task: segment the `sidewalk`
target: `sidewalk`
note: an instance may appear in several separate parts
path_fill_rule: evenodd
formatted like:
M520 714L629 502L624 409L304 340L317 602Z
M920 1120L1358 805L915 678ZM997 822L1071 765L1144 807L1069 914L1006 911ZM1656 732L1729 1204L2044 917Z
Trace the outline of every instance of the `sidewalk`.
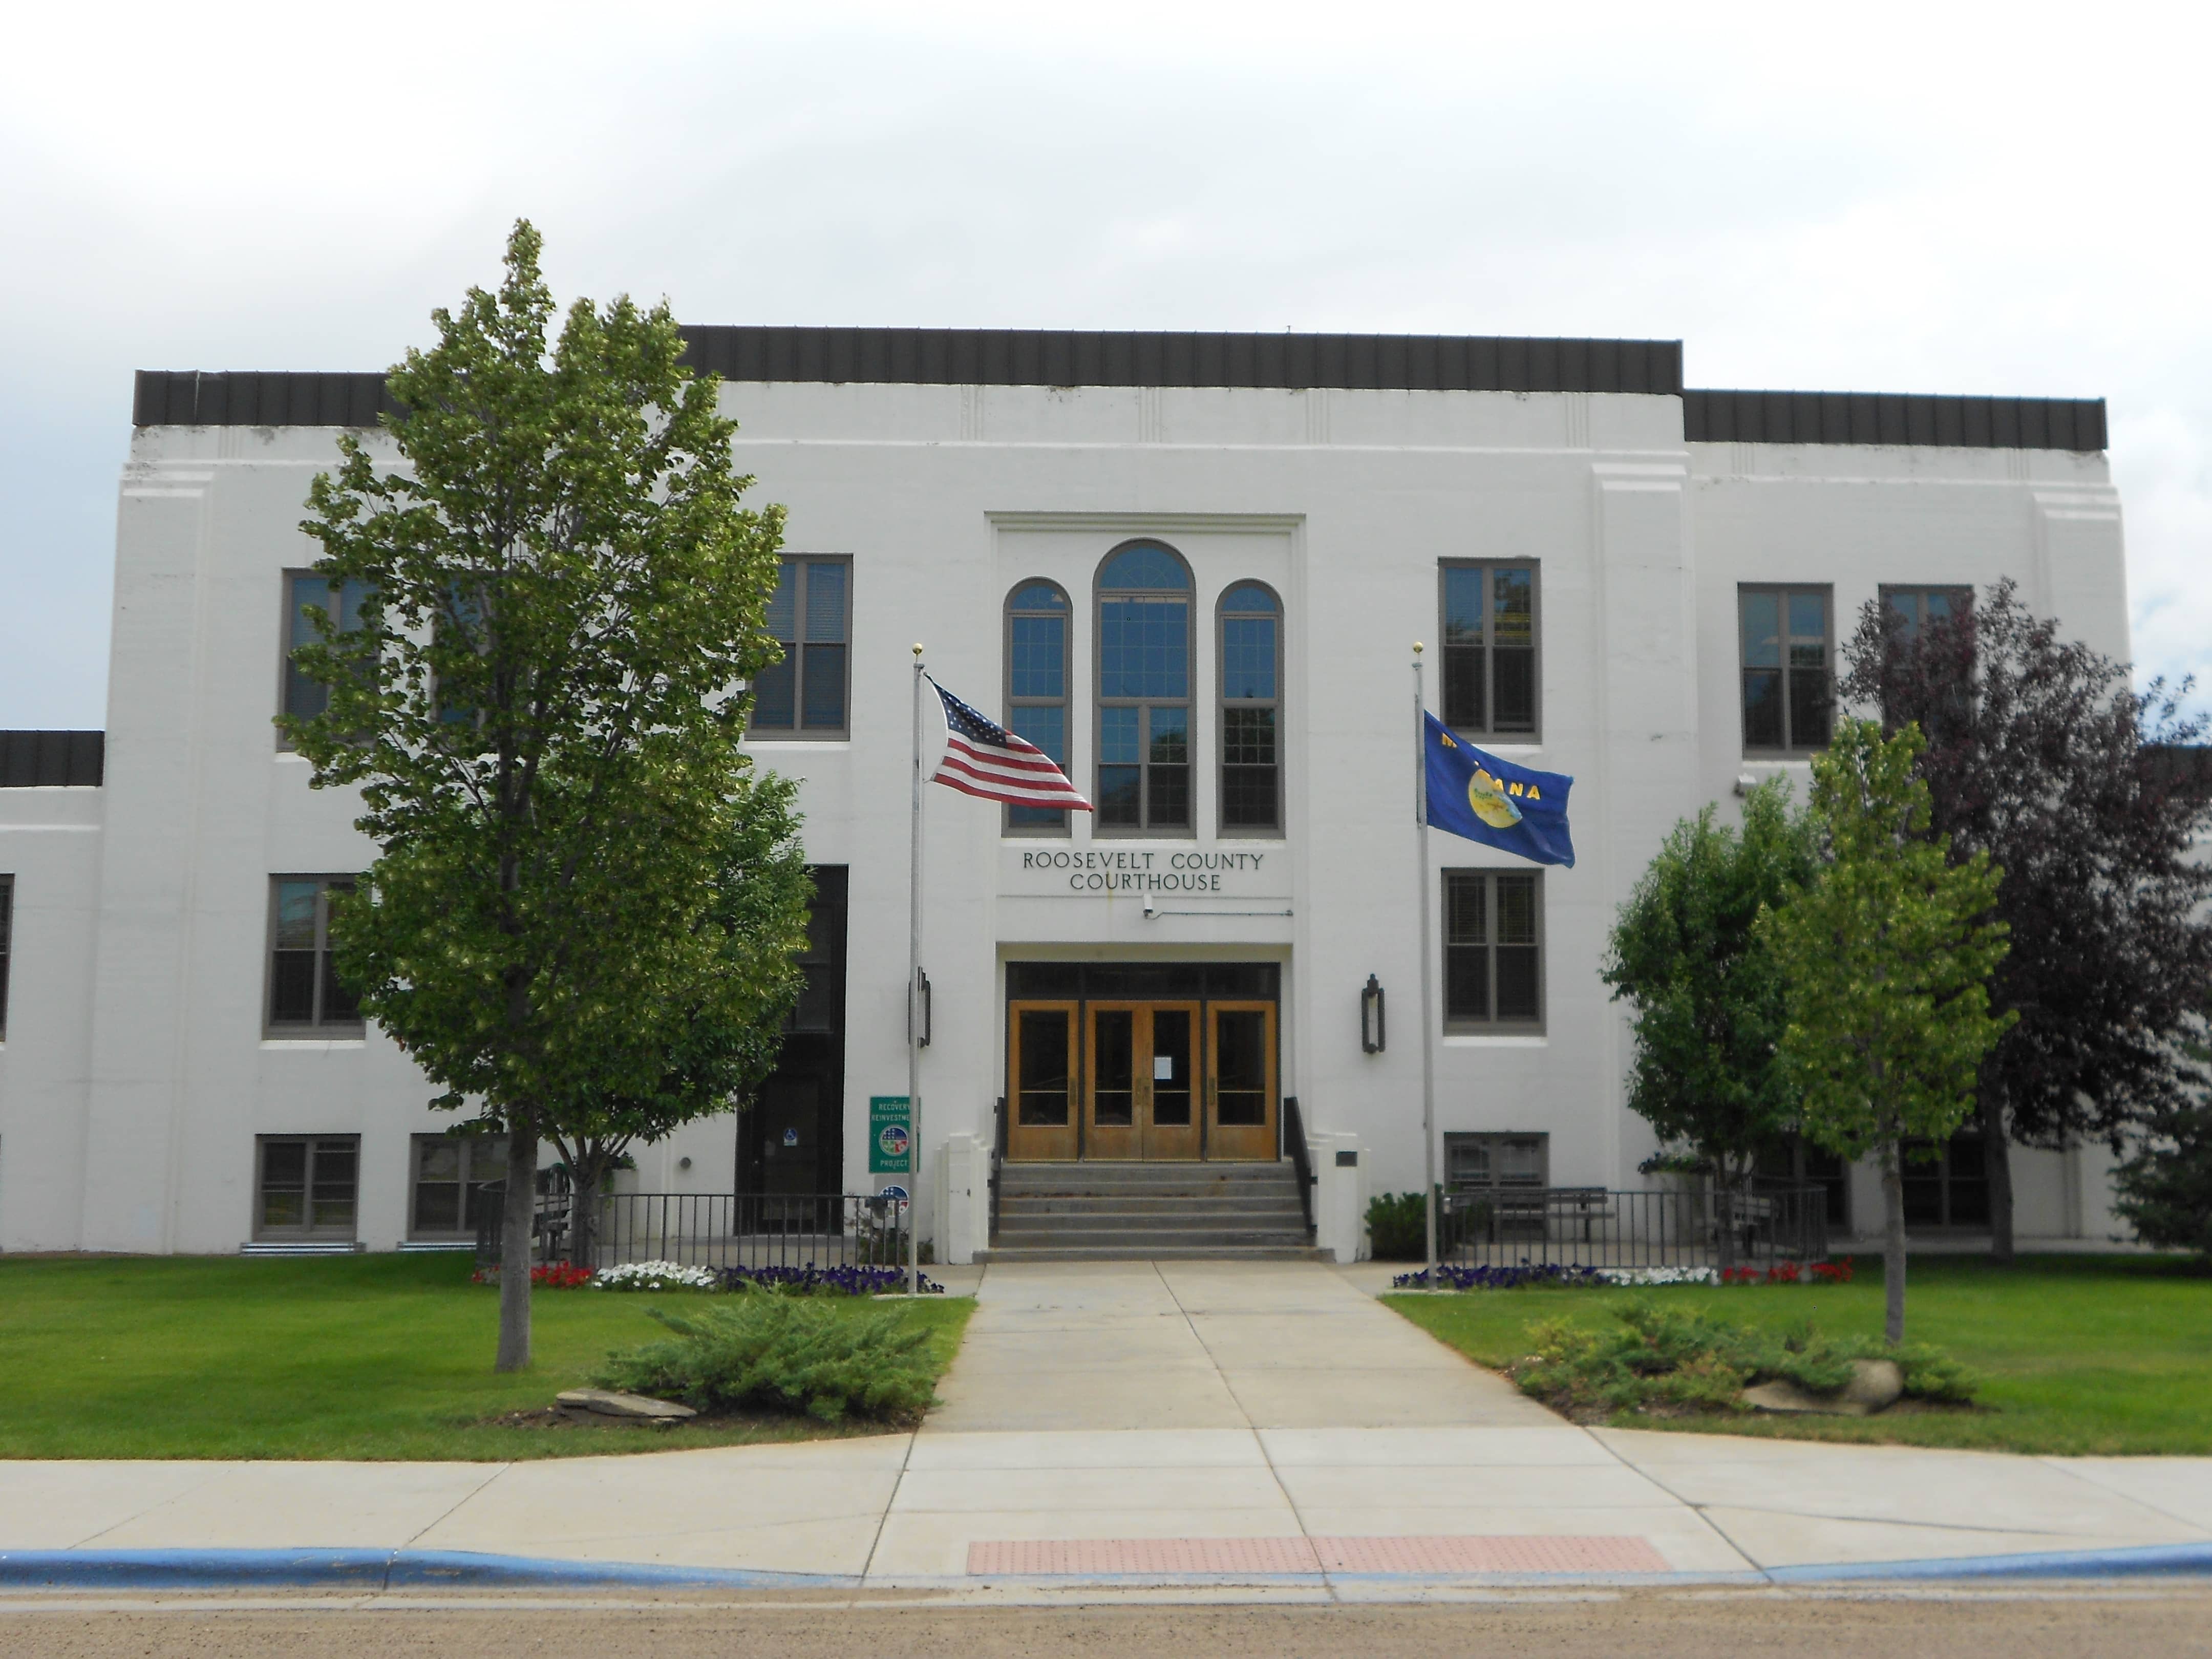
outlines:
M1534 1575L1745 1577L1856 1565L2185 1545L2212 1564L2212 1459L2042 1458L1578 1428L1564 1422L1374 1303L1383 1273L1296 1262L999 1266L983 1274L966 1343L921 1431L860 1439L509 1464L40 1462L0 1463L0 1553L371 1550L808 1575L866 1585L991 1582L1004 1577L1463 1580Z

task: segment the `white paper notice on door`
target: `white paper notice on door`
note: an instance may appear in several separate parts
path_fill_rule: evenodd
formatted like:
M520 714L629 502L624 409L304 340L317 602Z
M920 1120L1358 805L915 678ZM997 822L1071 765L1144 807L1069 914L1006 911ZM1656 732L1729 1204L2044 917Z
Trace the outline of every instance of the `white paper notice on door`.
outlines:
M1153 1079L1157 1081L1174 1081L1174 1057L1170 1055L1155 1055L1153 1061Z

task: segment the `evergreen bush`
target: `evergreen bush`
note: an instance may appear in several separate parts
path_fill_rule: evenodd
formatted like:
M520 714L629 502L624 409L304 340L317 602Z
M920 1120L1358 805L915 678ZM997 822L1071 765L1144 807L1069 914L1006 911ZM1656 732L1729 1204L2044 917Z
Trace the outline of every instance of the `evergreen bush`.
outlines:
M914 1424L935 1401L928 1330L894 1310L852 1314L813 1297L748 1296L679 1314L656 1308L647 1311L673 1333L673 1337L611 1355L594 1381L600 1386L684 1401L703 1412L750 1407L808 1414L832 1424L851 1416L902 1425Z
M1614 1305L1615 1326L1595 1328L1560 1318L1529 1327L1530 1354L1510 1371L1522 1390L1565 1412L1580 1415L1736 1410L1743 1388L1768 1381L1787 1381L1814 1394L1834 1393L1849 1383L1856 1358L1887 1358L1899 1364L1906 1397L1945 1403L1970 1403L1978 1379L1950 1356L1925 1344L1887 1346L1871 1337L1825 1338L1805 1321L1776 1330L1735 1325L1694 1310L1640 1299Z

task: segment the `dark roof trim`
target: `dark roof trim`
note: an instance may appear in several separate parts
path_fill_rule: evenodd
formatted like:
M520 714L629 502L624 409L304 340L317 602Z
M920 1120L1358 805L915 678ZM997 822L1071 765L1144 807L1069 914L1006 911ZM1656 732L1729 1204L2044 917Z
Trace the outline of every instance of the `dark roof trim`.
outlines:
M1681 396L1686 441L2101 450L2107 444L2104 401L1856 393L1683 390L1680 342L1448 337L708 326L687 328L687 361L696 369L736 381L1560 392ZM380 374L141 372L137 375L133 424L369 427L396 409Z
M2108 441L2104 400L1866 393L1699 390L1683 392L1685 436L1687 441L1880 445L2102 451Z
M104 774L104 731L0 731L0 787L100 787Z
M1420 336L713 326L686 328L692 366L732 380L1055 386L1381 389L1678 394L1682 387L1680 342Z
M374 373L173 372L141 370L136 375L133 424L139 427L160 425L374 427L382 413L396 412L398 407L386 391L386 375Z

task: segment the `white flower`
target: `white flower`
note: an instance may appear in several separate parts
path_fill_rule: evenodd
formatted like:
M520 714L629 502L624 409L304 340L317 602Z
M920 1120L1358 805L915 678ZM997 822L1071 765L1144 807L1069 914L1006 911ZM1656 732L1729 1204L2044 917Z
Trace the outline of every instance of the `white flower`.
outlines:
M712 1291L720 1288L720 1276L714 1269L702 1266L686 1265L667 1261L648 1261L619 1265L598 1271L589 1282L595 1287L605 1290L658 1291L683 1289Z
M1719 1283L1718 1271L1711 1267L1671 1267L1637 1268L1598 1268L1596 1275L1608 1284L1618 1285L1659 1285L1685 1284L1713 1285Z

